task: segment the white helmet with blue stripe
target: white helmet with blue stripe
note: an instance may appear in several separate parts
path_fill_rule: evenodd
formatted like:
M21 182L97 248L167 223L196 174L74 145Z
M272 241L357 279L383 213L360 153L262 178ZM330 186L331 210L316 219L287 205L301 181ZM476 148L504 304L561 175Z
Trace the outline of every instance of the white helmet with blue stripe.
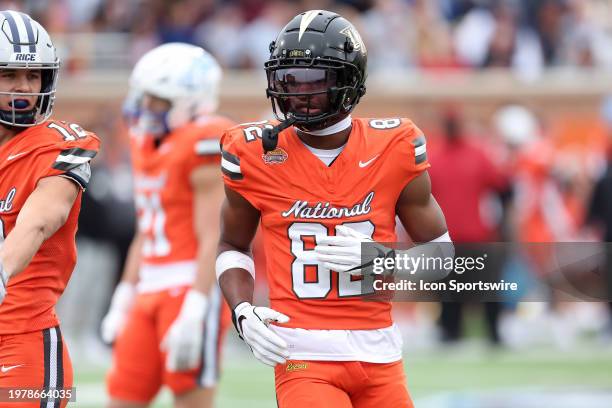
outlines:
M0 123L11 126L24 127L30 127L41 123L48 119L51 115L54 103L60 62L53 44L48 33L41 25L26 14L10 10L0 11L0 69L35 69L41 71L41 92L30 93L0 92L0 95L10 96L12 101L10 110L0 110ZM35 107L27 111L15 109L15 100L24 95L38 97Z
M168 43L157 47L145 54L137 63L132 72L130 80L130 94L126 103L130 105L130 101L137 103L139 97L146 93L170 101L171 107L164 117L164 128L168 131L178 128L201 116L214 113L218 105L219 84L221 79L222 73L220 66L210 54L200 47L183 43ZM140 112L136 106L136 116ZM128 111L133 107L126 106Z

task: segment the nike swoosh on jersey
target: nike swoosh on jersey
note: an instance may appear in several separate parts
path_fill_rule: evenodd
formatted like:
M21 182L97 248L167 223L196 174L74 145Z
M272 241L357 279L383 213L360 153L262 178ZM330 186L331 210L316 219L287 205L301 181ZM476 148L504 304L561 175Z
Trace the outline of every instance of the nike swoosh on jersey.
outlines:
M19 364L19 365L10 366L6 367L3 365L2 366L0 369L1 372L4 373L5 373L13 369L23 366L23 364Z
M8 156L7 159L7 161L9 161L19 157L28 153L30 152L22 152L20 153Z
M365 162L359 161L359 167L362 168L366 167L374 161L380 156L378 154L371 159Z

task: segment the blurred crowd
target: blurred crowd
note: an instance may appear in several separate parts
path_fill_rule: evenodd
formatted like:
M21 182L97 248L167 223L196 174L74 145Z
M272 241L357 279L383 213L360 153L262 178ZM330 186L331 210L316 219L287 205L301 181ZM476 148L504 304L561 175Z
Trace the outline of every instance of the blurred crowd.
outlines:
M33 0L2 0L0 7L20 9L29 13L48 28L54 38L66 35L64 52L75 69L92 62L84 59L82 48L70 44L70 34L121 34L125 36L121 42L106 36L89 49L93 60L121 45L128 56L122 61L129 66L146 51L161 43L179 41L200 45L213 53L225 68L259 68L268 57L268 44L291 16L308 9L330 9L338 12L354 22L368 46L371 70L390 69L478 69L490 67L507 67L524 76L535 77L546 67L612 67L612 0L291 0L287 1L275 0L52 0L44 2ZM80 52L70 52L72 48L78 48Z

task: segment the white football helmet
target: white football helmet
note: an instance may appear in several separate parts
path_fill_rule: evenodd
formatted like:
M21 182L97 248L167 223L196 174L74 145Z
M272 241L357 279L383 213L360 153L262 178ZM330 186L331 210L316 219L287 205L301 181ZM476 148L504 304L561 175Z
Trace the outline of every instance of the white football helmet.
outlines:
M130 91L124 107L141 131L151 133L155 136L162 136L164 132L169 132L186 124L199 116L212 114L217 109L218 103L219 85L222 74L219 64L210 54L200 47L183 43L169 43L157 47L144 55L137 63L132 72L130 80ZM134 104L139 105L138 99L145 94L149 94L167 100L171 103L171 107L163 118L163 132L158 124L153 123L138 107L134 108Z
M511 146L517 147L521 147L536 141L540 135L540 126L537 117L528 109L520 105L509 105L504 106L494 113L493 120L494 128L504 141Z
M60 64L55 48L48 33L41 25L26 14L10 10L0 11L0 69L34 69L41 70L42 84L40 92L28 93L0 92L0 95L9 95L12 100L10 110L0 110L0 123L11 126L28 127L42 123L51 116L54 103ZM37 96L38 100L35 107L28 111L15 110L15 101L20 95Z

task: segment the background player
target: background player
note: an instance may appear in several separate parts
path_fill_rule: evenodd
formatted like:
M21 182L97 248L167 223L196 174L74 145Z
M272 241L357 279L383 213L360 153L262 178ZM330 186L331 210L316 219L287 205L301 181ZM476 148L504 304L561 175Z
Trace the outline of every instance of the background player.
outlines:
M41 25L25 14L12 11L0 11L0 18L0 93L0 389L57 390L58 399L51 399L43 406L50 407L65 406L70 393L73 375L71 361L61 334L55 306L69 279L76 261L75 236L82 192L87 186L90 176L90 162L99 149L99 139L76 124L49 120L53 110L60 62L48 33ZM41 400L10 403L14 407L38 407L43 405Z
M353 25L336 13L312 9L293 18L270 46L271 56L266 64L268 91L274 111L283 122L278 126L265 122L246 124L226 132L222 139L222 168L226 185L226 200L222 212L222 227L217 266L218 279L225 297L233 311L237 330L259 360L275 368L276 392L279 407L411 407L401 360L401 336L392 321L389 302L365 302L361 300L361 281L350 276L360 267L360 242L372 239L383 242L395 241L396 214L415 242L450 241L443 215L431 193L424 135L412 122L406 119L352 119L350 113L365 92L367 48ZM271 308L252 306L254 268L248 250L261 218L265 243ZM257 140L263 136L265 153Z
M219 137L224 129L232 125L228 119L213 115L218 103L217 97L221 71L215 60L201 48L181 43L172 43L158 47L144 55L134 68L130 82L131 93L128 102L132 107L131 137L138 223L138 231L131 245L122 280L115 292L110 309L102 324L103 339L108 342L115 341L113 364L107 378L108 391L112 399L110 407L129 407L146 406L155 396L164 383L174 392L176 407L212 406L213 391L218 377L219 347L230 311L223 313L221 296L215 281L213 264L218 230L218 214L222 199L222 184L218 177Z

